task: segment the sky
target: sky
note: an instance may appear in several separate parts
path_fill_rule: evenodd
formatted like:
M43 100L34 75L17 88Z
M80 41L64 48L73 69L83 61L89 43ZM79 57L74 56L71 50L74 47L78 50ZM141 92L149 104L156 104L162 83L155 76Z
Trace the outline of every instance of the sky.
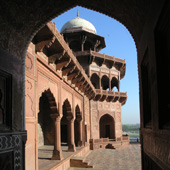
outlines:
M106 47L99 52L102 53L126 60L126 71L125 76L120 82L120 91L123 92L127 92L128 97L125 105L122 106L122 123L125 124L133 124L140 123L139 108L139 83L138 79L137 58L137 53L135 43L131 35L127 29L126 27L116 20L105 15L88 9L77 6L55 18L53 20L56 24L57 29L60 31L63 25L68 21L76 17L77 15L77 9L79 12L79 17L80 17L87 20L92 23L95 27L98 35L105 37L105 39Z

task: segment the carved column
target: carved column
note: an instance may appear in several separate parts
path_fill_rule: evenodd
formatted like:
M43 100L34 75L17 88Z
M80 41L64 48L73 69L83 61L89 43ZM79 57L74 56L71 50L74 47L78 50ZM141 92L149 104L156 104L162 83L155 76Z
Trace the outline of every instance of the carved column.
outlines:
M117 73L119 73L118 78L118 91L120 91L120 72Z
M101 82L101 70L100 68L99 77L99 85L100 91L102 89Z
M57 114L52 114L51 116L55 123L55 127L54 142L54 149L53 151L52 160L61 160L63 159L61 147L61 136L60 127L60 123L61 117Z
M68 119L68 151L73 152L75 152L76 151L74 137L74 119L73 118L71 119L68 118L67 121Z
M86 35L82 35L81 38L81 51L84 51L84 45L86 41L87 37Z
M80 120L79 123L79 137L78 146L82 146L82 135L83 137L82 132L82 120Z
M109 89L111 92L111 80L109 78Z

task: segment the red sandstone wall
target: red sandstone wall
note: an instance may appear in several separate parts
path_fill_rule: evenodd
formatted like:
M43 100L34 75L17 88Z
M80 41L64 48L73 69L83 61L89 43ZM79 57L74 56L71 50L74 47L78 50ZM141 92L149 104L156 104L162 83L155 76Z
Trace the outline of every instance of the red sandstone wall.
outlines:
M28 170L32 169L32 170L36 169L37 160L36 159L37 155L36 148L37 146L35 141L37 140L37 128L36 123L37 119L36 112L36 95L35 91L37 84L37 73L36 57L34 53L33 54L34 48L33 44L30 44L26 58L26 64L25 69L26 67L25 80L25 118L27 134L26 151L25 149L26 154L25 158L26 168Z
M58 108L60 102L61 106L67 98L70 103L73 114L75 114L75 109L76 105L79 105L80 110L82 113L83 121L87 123L88 127L88 139L90 138L89 127L89 106L87 105L90 102L87 98L85 104L86 109L85 108L84 110L83 96L78 93L66 83L62 81L55 71L55 65L48 65L47 58L43 53L39 53L35 54L35 46L31 43L29 46L26 59L26 65L25 84L26 88L25 95L26 104L25 111L26 115L25 116L26 128L28 136L27 137L28 139L26 145L26 155L25 159L26 163L26 169L31 170L38 169L38 146L44 145L44 140L42 128L38 123L38 115L40 111L39 105L42 94L45 90L50 89L50 90L54 97ZM47 131L47 142L53 145L53 140L52 136L53 131ZM86 110L85 114L84 113L85 109Z
M113 103L114 102L109 102L103 101L105 102L98 102L92 101L90 102L91 106L91 127L92 138L94 139L98 139L100 137L100 133L99 128L100 130L99 123L100 119L103 115L108 114L113 117L113 118L115 122L115 138L121 137L122 135L122 127L121 110L121 104L119 102Z
M87 131L86 130L87 134L83 134L86 135L87 144L88 142L89 144L90 135L91 131L90 133L90 114L89 99L85 97L84 98L84 107L85 119L84 123L86 127Z

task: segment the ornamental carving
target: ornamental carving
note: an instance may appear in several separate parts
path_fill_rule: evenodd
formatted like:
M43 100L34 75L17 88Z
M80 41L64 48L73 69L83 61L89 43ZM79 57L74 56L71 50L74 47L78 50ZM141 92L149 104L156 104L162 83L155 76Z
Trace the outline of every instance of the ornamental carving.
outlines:
M100 72L100 68L93 66L89 67L91 68L91 70L95 71Z
M108 103L104 103L104 109L108 110L110 108L110 104Z
M98 109L102 109L103 108L103 104L102 103L98 103Z
M33 63L34 63L33 56L28 53L27 54L26 56L25 69L33 74L34 74L34 70Z
M111 110L114 110L115 109L115 105L113 104L110 105Z
M108 69L101 68L101 72L109 74L110 70Z
M22 168L22 147L21 136L19 135L9 135L7 136L0 136L0 151L2 152L8 150L9 150L6 155L2 154L2 156L0 153L0 165L5 166L13 167L13 163L14 165L14 170L21 170ZM11 159L11 150L13 151L13 155ZM4 160L4 156L9 159L8 162L5 158ZM13 169L12 167L11 169Z
M0 124L4 124L4 115L5 117L4 112L4 107L2 103L3 96L2 91L0 88Z
M111 74L116 75L118 75L118 71L111 71Z
M24 78L26 79L25 82L25 94L26 100L25 99L26 103L25 101L26 109L26 116L31 117L35 116L34 115L34 80L28 78L28 77Z

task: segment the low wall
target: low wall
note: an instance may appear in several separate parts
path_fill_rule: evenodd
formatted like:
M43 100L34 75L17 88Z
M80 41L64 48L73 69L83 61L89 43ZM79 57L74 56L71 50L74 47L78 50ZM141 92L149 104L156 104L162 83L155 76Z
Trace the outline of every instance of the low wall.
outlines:
M115 140L117 141L110 141L109 138L92 139L90 139L90 149L93 150L103 148L101 149L107 148L105 147L109 144L116 145L114 144L118 145L117 144L121 146L129 145L129 136L127 135L123 135L123 136L117 139Z
M93 150L103 148L107 147L105 146L109 144L109 138L101 138L99 139L90 139L90 149Z
M85 155L87 151L88 152L90 150L89 145L86 146L82 148L82 149L74 154L73 154L64 160L63 160L58 164L54 167L49 170L66 170L70 168L70 159L73 157L77 156L77 157Z

